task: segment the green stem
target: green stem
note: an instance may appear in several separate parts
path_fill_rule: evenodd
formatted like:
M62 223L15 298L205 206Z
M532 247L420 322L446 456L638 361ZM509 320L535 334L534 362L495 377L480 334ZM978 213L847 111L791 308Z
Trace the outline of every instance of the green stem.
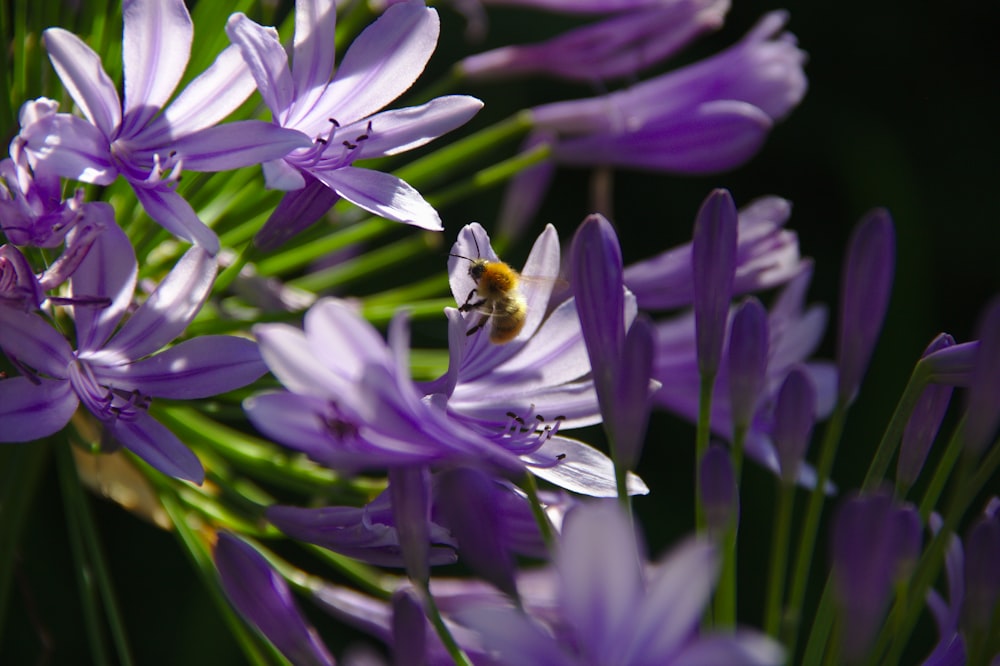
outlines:
M334 289L352 281L356 281L391 268L396 267L414 257L426 252L430 246L425 234L418 234L376 249L370 250L356 258L345 261L329 268L309 273L302 277L288 282L289 286L317 293Z
M695 523L697 532L704 532L707 525L702 499L701 472L702 460L709 447L711 408L715 375L702 374L699 389L699 412L696 432L695 467Z
M835 611L833 596L833 584L832 577L828 576L814 618L813 624L807 641L802 664L819 664L828 642L834 625Z
M482 169L469 178L445 189L428 196L427 200L436 207L440 207L464 199L500 184L508 180L518 173L547 159L551 153L551 145L543 144L515 156L501 161L489 167Z
M792 575L790 592L784 617L782 633L783 641L793 662L804 600L825 496L825 487L830 476L846 417L847 405L839 401L827 425L821 445L816 477L816 485L811 491L803 523Z
M736 622L738 543L739 522L737 510L730 521L723 538L723 560L719 583L716 589L713 604L713 616L718 627L734 627ZM738 499L742 484L741 479L743 458L746 435L748 428L746 424L735 426L731 451L731 460Z
M952 434L929 482L919 506L921 518L926 521L936 506L955 464L959 460L964 446L961 436L965 421L963 418Z
M788 555L795 486L791 483L779 480L780 488L775 508L774 532L772 538L771 561L765 605L764 628L769 635L777 638L781 622L781 610Z
M448 307L456 307L455 298L442 298L419 302L407 303L405 305L412 320L428 318L442 318L444 309ZM378 325L385 324L389 322L404 302L392 304L383 303L377 304L370 304L364 300L362 307L362 316L373 324Z
M473 666L472 662L457 643L451 633L443 619L432 595L426 585L423 589L427 614L439 637L456 666Z
M218 295L224 292L247 264L252 262L258 257L258 252L252 241L248 241L234 261L228 266L217 276L212 288L212 294Z
M924 364L918 363L912 372L905 389L897 404L889 423L886 428L862 484L861 491L872 490L882 481L889 464L897 449L906 425L919 398L929 379L929 374Z
M533 515L547 549L550 554L554 556L557 546L552 526L538 496L538 490L536 481L534 475L526 473L523 480L522 487L528 496Z
M257 264L258 274L265 277L285 274L301 268L314 261L327 255L355 244L373 240L399 227L398 223L379 218L370 218L334 232L301 246L295 247L279 252L260 260Z

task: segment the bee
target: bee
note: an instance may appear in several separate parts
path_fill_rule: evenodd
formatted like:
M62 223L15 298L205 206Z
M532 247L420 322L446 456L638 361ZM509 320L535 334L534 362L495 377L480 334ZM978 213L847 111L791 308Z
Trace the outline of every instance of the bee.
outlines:
M449 255L470 261L468 274L477 286L470 291L465 301L459 308L460 312L478 311L483 315L474 326L467 331L467 335L472 335L484 327L488 322L492 322L489 338L492 343L500 345L512 341L523 329L528 313L526 300L517 287L522 276L504 261L491 261L480 256L475 259L455 254ZM476 245L477 254L481 254L477 240L473 234Z

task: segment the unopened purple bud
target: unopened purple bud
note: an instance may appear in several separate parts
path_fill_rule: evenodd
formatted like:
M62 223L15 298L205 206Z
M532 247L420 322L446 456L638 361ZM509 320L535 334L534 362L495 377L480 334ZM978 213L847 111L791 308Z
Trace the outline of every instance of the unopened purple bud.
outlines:
M925 366L929 372L929 381L954 386L968 386L979 347L979 341L972 341L943 348L923 358L920 363Z
M652 322L641 315L636 318L627 333L622 357L618 369L616 387L613 397L614 405L612 419L606 419L614 445L616 464L629 470L635 469L641 453L651 407L651 394L650 381L653 370L655 332Z
M895 256L895 238L892 220L886 209L876 209L865 216L855 228L851 235L843 269L837 358L839 375L838 400L845 404L854 399L866 370L880 332L887 309L893 280Z
M427 623L422 606L413 589L401 588L394 593L392 599L392 642L393 662L394 666L421 666L426 663L427 647Z
M704 508L709 535L715 539L723 536L738 513L738 490L729 453L725 447L713 444L704 454L700 468L701 501Z
M617 367L620 362L625 340L623 269L622 255L617 236L610 222L601 215L593 214L584 220L574 237L570 251L573 290L583 335L591 365L594 384L602 414L611 414Z
M776 401L772 436L778 457L782 481L787 484L794 484L798 476L799 467L805 456L816 417L817 401L816 388L808 372L801 367L795 367L787 375L781 387Z
M994 616L999 611L1000 595L1000 514L995 513L991 515L987 514L975 522L966 539L965 546L965 574L966 590L965 605L963 611L963 623L971 632L981 632L989 627Z
M964 432L965 443L975 455L979 455L996 435L997 426L1000 421L1000 297L995 297L985 309L977 328L979 344L971 374L969 389L967 395L967 411Z
M910 505L897 506L888 491L880 490L871 495L855 496L847 500L840 506L833 523L833 560L835 587L841 622L842 656L846 663L856 663L864 658L882 625L885 609L894 583L910 571L920 549L921 525L919 513Z
M728 362L731 410L734 427L746 427L752 421L765 385L769 346L769 334L767 313L760 301L753 297L749 297L739 307L734 316L730 331Z
M699 369L702 375L714 376L718 370L726 328L734 275L737 243L737 210L729 191L718 189L710 194L699 211L695 224L693 241L692 262L697 353Z
M426 467L410 466L389 469L389 491L401 550L407 573L412 580L424 585L429 582L430 552L430 473Z
M897 480L906 487L911 486L916 480L923 466L932 444L937 435L943 418L951 398L953 387L945 384L929 384L924 388L904 429L897 466ZM924 357L955 345L954 339L949 334L940 334L932 341L923 354Z
M470 468L459 468L441 473L437 479L437 499L435 503L443 521L457 541L461 560L479 575L513 598L517 596L514 559L503 528L496 482L483 472Z

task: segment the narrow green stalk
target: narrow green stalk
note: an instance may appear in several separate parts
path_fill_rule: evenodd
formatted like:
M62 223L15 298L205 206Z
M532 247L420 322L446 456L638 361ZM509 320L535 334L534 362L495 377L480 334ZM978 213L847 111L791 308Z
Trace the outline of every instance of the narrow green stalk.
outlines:
M333 567L338 573L370 594L386 601L391 599L393 590L397 585L391 583L392 577L360 561L334 552L322 547L306 543L300 543L307 549L322 560Z
M556 553L557 545L551 524L545 512L538 495L537 484L533 475L529 473L525 473L522 484L522 488L527 494L534 518L542 536L548 552L553 555Z
M0 448L0 540L0 646L5 625L8 600L22 532L35 496L39 489L39 482L51 449L47 441L22 444L6 444Z
M781 621L781 612L788 555L795 487L794 484L779 480L780 487L776 503L774 525L767 590L765 601L764 630L773 637L778 637Z
M398 267L402 263L427 252L430 246L424 234L417 234L376 249L372 249L357 257L340 263L329 268L311 272L300 278L289 281L287 284L292 287L318 293L330 290L384 271L389 268Z
M810 494L805 516L803 522L791 579L791 585L783 621L782 636L790 657L794 662L794 657L802 611L825 495L825 487L830 476L846 417L847 405L839 401L827 425L821 445L815 485Z
M896 452L904 430L912 412L919 398L929 379L929 374L924 364L918 363L912 372L904 391L897 404L889 423L886 428L861 486L862 491L870 490L876 487L883 479L889 464Z
M427 615L446 649L456 666L473 666L472 662L457 643L451 633L444 621L429 589L425 584L423 589L426 606Z
M389 304L388 303L370 304L364 300L362 307L362 316L375 325L387 324L404 303L409 313L411 320L430 318L443 318L443 312L446 307L456 307L455 298L442 298L410 303L402 302Z
M545 160L551 153L551 146L544 144L478 171L469 178L445 189L428 196L427 200L436 207L441 207L459 200L465 199L505 182L520 172Z
M363 221L331 233L307 244L282 250L260 260L257 264L258 273L263 276L278 276L297 270L322 257L355 244L371 241L399 227L398 223L379 218L369 218Z
M715 379L715 375L706 375L702 374L699 389L699 410L696 434L695 464L695 523L697 532L705 532L707 525L704 507L702 501L701 470L702 460L708 449L710 436L710 424L712 397Z
M252 241L248 241L234 261L221 272L217 276L212 288L212 294L218 295L224 292L247 264L252 262L258 257L258 252Z
M964 417L953 432L939 461L919 505L919 509L922 520L926 521L934 510L956 463L960 458L964 445L961 436L965 421Z
M827 645L834 624L835 614L833 582L832 577L828 576L815 614L803 657L802 664L819 664Z
M738 511L732 518L724 536L722 549L723 561L719 582L716 588L713 603L713 614L717 627L734 627L736 622L737 593L738 535L739 530ZM737 493L737 503L742 485L741 476L747 426L744 424L735 426L731 451L731 461Z
M439 296L448 292L448 275L440 273L406 285L370 295L364 298L365 307L375 309L389 306L393 311L400 302L409 304L422 299ZM456 306L455 301L453 297L448 297L449 305Z

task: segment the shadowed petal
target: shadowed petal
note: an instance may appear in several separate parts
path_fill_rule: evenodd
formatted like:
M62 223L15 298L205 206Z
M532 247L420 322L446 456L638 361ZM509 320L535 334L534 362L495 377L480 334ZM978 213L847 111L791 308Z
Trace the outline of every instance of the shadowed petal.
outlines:
M175 235L201 247L213 255L219 251L219 240L215 233L200 220L189 203L177 193L171 190L135 187L134 192L145 210L153 219Z
M749 632L737 631L734 635L704 637L686 647L672 659L671 664L678 666L717 666L722 663L731 666L779 666L785 663L785 655L780 645L769 637Z
M265 251L277 248L298 233L320 219L340 199L340 195L310 175L304 173L296 181L303 180L305 187L286 193L254 239L255 246ZM279 183L274 179L278 169L270 170L266 167L274 162L265 164L264 170L267 187L274 189L285 189L285 182Z
M102 351L93 356L92 360L108 364L139 359L162 348L180 335L197 313L206 299L214 281L216 266L215 257L196 245L187 251L150 296L135 312Z
M339 389L349 388L343 377L332 372L329 368L317 363L302 330L283 324L257 324L252 329L259 342L261 353L269 369L287 389L295 393L323 397L336 398Z
M252 547L235 537L224 532L219 534L215 549L215 560L223 589L233 606L296 666L333 666L335 662L314 629L301 614L284 579L271 569L264 558Z
M313 143L301 132L280 127L272 123L254 120L245 120L218 125L187 135L173 143L173 147L182 157L185 169L192 171L218 172L250 166L281 158L297 148L309 147Z
M51 61L65 87L86 117L102 132L108 141L115 139L121 120L121 103L115 86L104 70L98 54L75 35L61 28L50 28L43 33L43 39Z
M116 440L160 472L179 479L192 481L200 485L204 479L204 470L198 457L174 435L171 431L144 412L139 412L134 420L117 419L106 424Z
M331 171L323 172L313 171L314 175L343 198L376 215L432 231L441 231L443 227L439 216L435 209L410 185L393 175L377 171L353 167L343 167Z
M39 315L0 305L0 348L6 354L42 373L61 379L67 378L67 365L74 360L72 349L64 337Z
M333 80L315 107L324 109L322 117L311 118L313 127L306 133L318 134L324 130L328 117L333 117L347 125L382 108L407 90L422 72L436 45L440 28L438 14L419 1L411 1L392 6L354 40L339 67Z
M522 613L512 608L504 608L481 606L458 612L462 622L480 632L484 646L490 650L490 654L497 653L506 664L526 664L571 666L584 663L571 659L561 648L555 638Z
M137 265L134 250L128 237L117 224L110 224L97 238L70 280L72 296L82 298L106 298L110 300L108 307L98 308L87 305L74 306L73 310L79 351L86 352L99 349L111 335L131 303L137 277Z
M69 381L42 379L37 385L25 377L15 377L0 381L0 422L3 426L0 430L0 442L27 442L54 434L64 427L69 421L80 402Z
M185 341L152 357L130 364L107 367L93 366L94 375L103 384L129 390L135 389L148 396L175 399L196 399L215 395L242 387L254 381L267 371L255 342L241 337L220 335L201 337Z
M189 58L193 36L193 23L182 0L125 0L122 7L124 28L123 33L123 59L125 98L125 117L121 134L127 137L140 131L165 105L182 77Z
M350 452L343 452L336 449L337 441L323 417L327 402L319 399L283 392L272 392L253 396L243 401L243 408L251 423L261 432L288 447L306 454L312 459L334 468L358 466L359 456Z

